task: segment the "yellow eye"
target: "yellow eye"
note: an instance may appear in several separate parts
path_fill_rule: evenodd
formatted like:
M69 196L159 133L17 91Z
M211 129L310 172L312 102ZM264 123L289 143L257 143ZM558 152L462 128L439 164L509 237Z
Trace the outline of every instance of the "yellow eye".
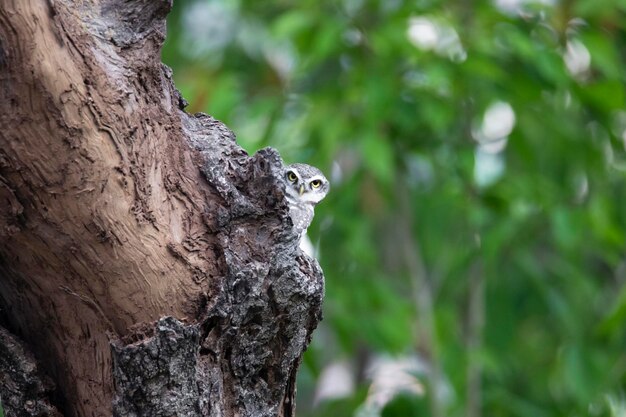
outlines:
M293 171L289 171L287 174L287 179L292 182L295 182L297 180L297 176L296 175Z
M311 181L311 187L317 189L315 188L319 188L322 184L321 180L316 180L318 179Z

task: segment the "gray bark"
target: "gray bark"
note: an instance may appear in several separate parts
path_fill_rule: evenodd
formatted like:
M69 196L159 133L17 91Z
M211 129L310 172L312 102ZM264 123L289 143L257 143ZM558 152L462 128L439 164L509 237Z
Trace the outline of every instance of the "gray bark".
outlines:
M26 416L30 417L41 416L60 416L55 407L50 404L49 396L54 387L53 383L42 374L32 355L24 345L13 335L4 328L0 326L0 399L6 416Z

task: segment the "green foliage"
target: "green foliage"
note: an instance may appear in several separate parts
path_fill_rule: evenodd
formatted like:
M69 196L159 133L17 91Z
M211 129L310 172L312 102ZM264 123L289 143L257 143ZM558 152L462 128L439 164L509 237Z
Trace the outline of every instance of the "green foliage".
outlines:
M406 395L407 394L399 394L383 408L381 415L383 417L394 417L398 416L411 417L419 417L428 415L428 407L424 399L419 397Z
M222 120L237 133L239 143L251 153L266 145L278 148L287 162L302 161L316 165L331 176L332 192L318 208L309 233L320 249L319 258L327 279L324 329L316 334L301 371L299 411L306 416L354 416L367 395L368 379L361 379L353 396L311 408L312 390L326 363L349 358L361 376L367 359L381 354L417 355L436 364L450 393L442 399L399 397L380 411L385 417L419 415L464 416L476 390L467 376L471 369L479 369L481 414L493 416L623 415L626 378L626 238L626 57L626 3L617 0L525 1L521 11L503 10L493 1L477 0L473 2L345 0L279 0L268 2L245 0L177 0L169 20L164 61L173 68L176 84L190 104L189 112L204 111Z

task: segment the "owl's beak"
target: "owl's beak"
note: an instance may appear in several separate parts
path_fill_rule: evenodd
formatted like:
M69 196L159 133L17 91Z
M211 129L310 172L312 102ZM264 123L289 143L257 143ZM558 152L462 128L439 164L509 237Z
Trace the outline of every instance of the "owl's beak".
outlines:
M300 185L299 192L300 197L304 192L305 188L304 185Z

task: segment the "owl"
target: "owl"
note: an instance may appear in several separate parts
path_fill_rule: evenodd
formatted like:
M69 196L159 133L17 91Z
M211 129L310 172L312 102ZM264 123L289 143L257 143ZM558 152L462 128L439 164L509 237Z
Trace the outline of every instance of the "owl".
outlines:
M305 233L313 218L314 214L314 208L328 193L330 186L329 182L320 170L315 167L309 165L298 163L286 166L284 173L284 180L286 184L286 197L289 205L290 215L295 229L301 236Z

